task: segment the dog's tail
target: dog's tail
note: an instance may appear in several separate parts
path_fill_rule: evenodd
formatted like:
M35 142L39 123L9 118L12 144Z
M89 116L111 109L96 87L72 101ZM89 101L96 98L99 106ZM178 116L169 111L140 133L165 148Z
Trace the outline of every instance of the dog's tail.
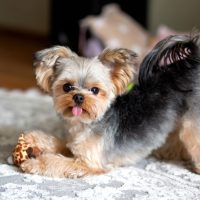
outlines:
M141 65L139 73L139 85L144 89L148 89L157 87L158 85L162 87L164 84L168 85L172 88L183 91L187 91L190 90L190 86L195 74L196 69L200 66L200 34L192 36L178 35L170 36L163 40L158 43L153 49L144 59Z

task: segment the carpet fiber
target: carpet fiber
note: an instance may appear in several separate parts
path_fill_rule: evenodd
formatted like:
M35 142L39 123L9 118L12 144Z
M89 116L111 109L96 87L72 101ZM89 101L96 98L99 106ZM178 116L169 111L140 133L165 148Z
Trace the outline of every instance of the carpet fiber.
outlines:
M35 130L39 129L52 134L62 137L64 132L63 126L53 110L52 101L48 96L42 95L35 89L24 92L18 91L9 91L0 89L0 175L0 200L26 200L36 200L40 199L51 200L57 199L70 200L105 200L124 200L128 200L132 199L141 200L200 200L200 176L190 172L180 163L161 162L153 158L148 158L133 166L118 168L107 174L98 176L88 177L80 179L56 179L34 175L24 174L17 168L7 164L6 159L11 152L16 142L20 132L24 130Z

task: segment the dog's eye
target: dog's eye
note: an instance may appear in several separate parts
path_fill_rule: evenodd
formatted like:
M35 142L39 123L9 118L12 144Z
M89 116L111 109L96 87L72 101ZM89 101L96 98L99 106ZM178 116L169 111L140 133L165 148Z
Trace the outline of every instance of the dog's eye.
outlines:
M74 90L74 87L69 83L67 83L63 85L63 90L66 92L71 92L69 91Z
M99 88L95 87L94 87L90 89L91 92L96 95L99 93Z

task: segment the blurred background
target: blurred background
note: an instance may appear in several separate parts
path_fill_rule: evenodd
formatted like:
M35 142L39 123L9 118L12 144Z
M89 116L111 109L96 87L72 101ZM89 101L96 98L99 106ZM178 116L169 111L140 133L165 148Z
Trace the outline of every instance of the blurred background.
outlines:
M141 32L148 38L148 44L153 43L168 34L190 32L194 29L200 29L200 1L196 0L131 0L120 0L116 1L100 0L86 0L82 1L72 0L74 1L60 0L0 0L0 88L17 89L27 89L36 86L32 64L32 60L34 52L53 45L66 45L79 54L87 55L86 50L86 46L81 46L83 40L85 45L90 37L97 38L93 44L93 48L99 48L107 45L105 38L101 38L101 33L94 31L91 24L84 28L80 28L80 21L90 15L99 16L102 11L102 7L110 3L116 3L124 13L117 14L124 17L130 16L131 18L124 18L129 24L133 25L133 29L139 32L131 34L133 38ZM128 30L122 25L119 26L121 32L125 33ZM109 37L117 39L117 34L112 36L112 30ZM110 28L100 29L104 33ZM97 24L99 25L100 20L97 20ZM114 24L112 21L108 23ZM91 31L86 30L85 34L85 28Z

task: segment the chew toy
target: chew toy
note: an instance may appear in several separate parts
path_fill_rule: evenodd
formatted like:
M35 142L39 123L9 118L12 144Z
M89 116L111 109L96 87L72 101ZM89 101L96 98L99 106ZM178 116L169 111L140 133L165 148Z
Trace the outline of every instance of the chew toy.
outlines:
M23 162L31 158L35 158L39 153L39 149L36 147L31 147L31 145L26 142L24 136L24 134L21 134L18 140L18 142L14 149L12 153L12 158L13 164L17 165L15 166L20 166L22 162Z

